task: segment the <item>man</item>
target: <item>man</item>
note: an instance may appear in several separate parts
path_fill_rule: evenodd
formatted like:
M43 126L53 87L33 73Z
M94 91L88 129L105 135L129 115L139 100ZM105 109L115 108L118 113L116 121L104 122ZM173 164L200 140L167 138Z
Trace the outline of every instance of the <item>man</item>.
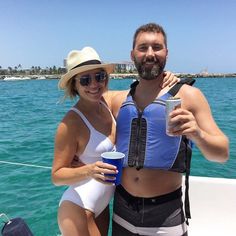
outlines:
M117 187L114 199L113 236L146 235L188 235L182 203L182 172L189 174L191 150L190 145L190 139L200 149L205 158L211 161L222 162L227 161L229 153L228 140L216 124L212 116L211 111L206 99L199 89L186 85L173 86L168 92L168 87L162 88L163 73L168 53L166 35L162 27L153 23L142 26L135 31L133 42L133 48L131 52L131 58L134 62L139 74L139 83L134 84L129 94L121 91L112 99L112 110L117 119L117 150L126 153L122 178L122 184ZM169 115L170 132L172 136L167 136L165 130L165 100L172 95L181 99L181 108L176 109ZM185 208L188 219L189 215L187 202Z

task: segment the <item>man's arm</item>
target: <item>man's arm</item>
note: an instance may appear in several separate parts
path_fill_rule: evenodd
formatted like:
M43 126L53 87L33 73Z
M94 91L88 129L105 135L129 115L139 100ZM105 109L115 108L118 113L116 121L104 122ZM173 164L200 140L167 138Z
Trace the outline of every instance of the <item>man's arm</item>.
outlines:
M228 160L229 156L229 143L228 139L216 124L212 115L210 107L205 97L199 89L190 86L184 85L181 89L178 95L182 98L182 104L180 109L174 110L171 114L171 122L177 122L179 124L172 129L173 133L177 135L185 135L194 142L201 151L204 156L209 160L219 162L224 162Z

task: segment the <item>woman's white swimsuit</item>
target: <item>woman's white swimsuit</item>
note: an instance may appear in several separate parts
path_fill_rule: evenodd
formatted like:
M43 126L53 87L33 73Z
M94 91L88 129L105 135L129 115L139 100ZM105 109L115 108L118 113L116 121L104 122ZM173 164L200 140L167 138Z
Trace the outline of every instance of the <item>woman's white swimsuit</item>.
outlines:
M61 199L59 205L64 201L70 201L79 206L94 213L96 217L104 210L109 203L114 193L115 187L116 186L108 185L99 182L92 178L90 178L75 184L71 185L63 194ZM79 157L80 161L86 164L93 163L97 161L102 161L101 153L114 150L114 145L108 137L103 134L99 132L94 128L83 114L77 109L74 107L70 109L75 112L79 115L90 131L90 135L89 140L83 153ZM115 120L106 104L102 103L109 111L111 115L114 123Z

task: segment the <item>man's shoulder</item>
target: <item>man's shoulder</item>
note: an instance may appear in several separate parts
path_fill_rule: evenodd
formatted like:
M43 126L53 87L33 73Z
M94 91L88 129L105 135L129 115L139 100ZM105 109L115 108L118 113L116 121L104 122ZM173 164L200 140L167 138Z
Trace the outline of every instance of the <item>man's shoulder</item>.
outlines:
M108 92L114 96L127 96L127 95L129 91L130 90L111 90Z
M198 96L203 93L201 91L199 88L189 85L185 84L184 84L181 88L179 92L180 94L181 95L191 97Z
M125 101L129 91L128 90L126 91L116 91L113 95L112 100L113 106L121 106L121 104Z
M127 96L129 92L129 90L108 90L110 91L106 91L103 95L103 97L108 106L111 110L113 114L114 115L116 116L119 109L122 104L126 99Z
M195 112L200 109L207 104L207 100L206 98L200 89L198 88L187 85L183 85L179 92L179 95L183 102L185 108L193 112Z
M110 102L110 106L113 114L116 118L118 114L118 112L122 104L126 99L127 96L129 92L129 90L124 90L120 91L109 91Z
M127 96L129 92L129 90L112 90L114 91L110 91L106 92L106 96L110 98L110 100L114 101L113 100L115 99L116 100L124 100Z

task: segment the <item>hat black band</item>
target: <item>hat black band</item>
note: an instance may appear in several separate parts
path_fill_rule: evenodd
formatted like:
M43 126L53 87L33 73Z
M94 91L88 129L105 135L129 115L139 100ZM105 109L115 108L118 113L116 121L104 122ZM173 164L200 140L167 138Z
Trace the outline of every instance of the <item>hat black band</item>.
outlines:
M71 70L75 69L75 68L87 65L101 64L102 63L98 60L91 60L84 62L72 68Z

